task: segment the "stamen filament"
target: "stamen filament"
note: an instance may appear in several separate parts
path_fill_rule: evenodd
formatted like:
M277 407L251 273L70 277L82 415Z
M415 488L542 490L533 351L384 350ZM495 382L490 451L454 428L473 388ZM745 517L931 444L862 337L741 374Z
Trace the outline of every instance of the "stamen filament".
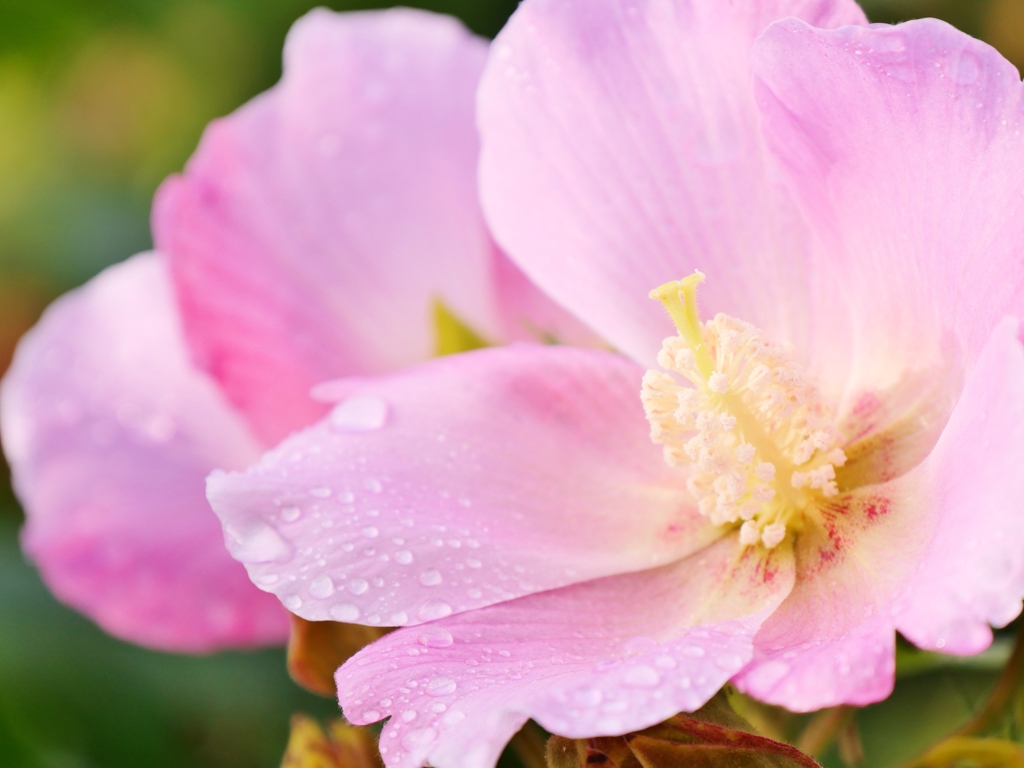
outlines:
M736 526L742 546L778 547L789 531L798 532L819 501L838 494L835 469L847 460L837 443L838 435L829 409L818 390L784 348L772 342L753 325L722 314L702 324L695 295L704 278L698 270L682 280L666 283L649 294L665 306L678 330L678 335L666 338L657 359L664 371L649 370L644 377L641 397L650 422L652 440L664 446L665 461L674 466L690 466L687 485L700 513L717 525Z

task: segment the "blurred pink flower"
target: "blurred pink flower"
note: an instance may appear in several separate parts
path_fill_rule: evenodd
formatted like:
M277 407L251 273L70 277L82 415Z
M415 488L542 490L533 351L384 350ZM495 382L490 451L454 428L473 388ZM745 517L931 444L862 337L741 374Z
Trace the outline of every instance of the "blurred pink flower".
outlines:
M317 10L299 21L288 36L283 81L232 115L211 125L183 175L168 181L157 194L153 220L158 253L135 256L57 301L21 344L2 390L3 442L27 517L22 543L55 594L119 637L166 650L194 652L285 641L288 615L275 598L256 589L225 549L223 530L204 497L204 478L215 467L242 469L280 438L315 421L328 410L308 393L320 381L341 376L388 372L432 357L435 300L487 339L502 341L544 333L572 338L578 326L540 295L493 245L480 215L476 184L477 144L473 99L488 46L451 19L411 10L339 15ZM253 557L254 551L228 539L235 555Z
M1024 307L1024 152L1021 83L1014 69L989 47L934 19L872 28L849 0L525 0L493 46L479 95L484 210L499 242L537 283L624 353L521 346L442 359L394 376L342 382L328 389L340 403L331 416L286 441L247 472L211 476L208 497L228 529L249 534L264 556L247 562L251 577L303 617L406 626L368 647L338 670L339 701L354 724L389 718L380 748L390 767L486 768L528 717L570 738L621 734L698 707L728 679L761 699L799 710L876 701L892 690L896 629L923 648L975 654L1020 610L1024 584L1024 358L1016 319ZM661 290L682 335L664 341L672 327L650 290L697 268L708 274L701 298L711 320L698 324L694 278ZM349 418L365 409L382 415L370 428Z

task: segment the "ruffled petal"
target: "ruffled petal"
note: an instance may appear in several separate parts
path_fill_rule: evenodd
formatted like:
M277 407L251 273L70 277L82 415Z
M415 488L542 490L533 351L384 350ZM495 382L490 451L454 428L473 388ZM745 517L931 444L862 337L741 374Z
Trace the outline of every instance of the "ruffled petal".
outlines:
M500 244L537 284L620 349L646 365L653 361L661 339L672 331L659 305L648 298L650 289L700 268L709 275L703 299L712 311L726 311L759 325L780 341L800 342L814 331L810 306L815 296L805 227L778 179L761 138L751 86L749 55L752 41L774 20L793 14L822 27L865 22L862 11L850 0L764 0L739 4L715 0L525 0L497 39L481 85L479 117L482 139L481 192L487 217Z
M988 625L1004 626L1020 614L1024 592L1024 517L1021 513L1021 501L1024 497L1024 474L1019 470L1024 456L1024 349L1018 339L1019 321L1007 317L993 332L933 453L915 472L935 513L935 533L923 562L898 604L898 629L919 646L956 654L975 654L989 645L992 636Z
M341 380L330 388L340 402L327 419L287 440L245 473L215 474L208 481L208 497L256 584L279 595L289 609L307 619L398 625L417 623L589 579L662 565L696 550L720 535L698 514L686 490L683 471L668 467L651 441L638 394L642 370L618 355L563 347L520 345L442 358L391 377Z
M571 737L617 735L652 725L681 710L693 711L711 697L751 656L751 636L793 585L792 553L784 546L764 560L748 549L741 555L734 535L685 560L661 568L589 582L463 614L419 627L399 630L355 655L337 674L339 697L347 719L360 725L391 716L381 735L381 752L388 768L415 768L428 762L440 768L491 768L507 740L530 716L550 731Z
M1024 591L1024 523L1018 510L1024 483L1016 469L1024 455L1024 351L1018 338L1019 321L1008 318L998 325L974 366L951 416L934 449L922 464L895 480L842 495L824 509L822 528L800 534L796 550L798 582L789 598L766 623L756 639L755 663L738 678L739 687L762 699L801 712L842 703L863 705L886 697L893 687L893 641L896 628L921 647L969 655L985 649L993 638L988 624L1003 626L1019 614Z
M862 705L880 700L891 692L893 683L895 630L892 609L894 596L906 584L923 555L928 538L927 511L920 503L917 483L905 478L841 495L820 506L820 524L804 528L795 539L796 583L790 596L766 622L755 639L754 663L734 680L741 689L762 700L796 711L809 711L844 703Z
M111 268L89 283L57 301L21 343L2 387L2 426L4 447L27 518L22 541L53 593L120 638L165 650L194 652L281 642L288 636L288 617L277 601L257 590L225 549L223 533L203 494L203 479L215 466L242 467L258 458L260 449L243 420L227 403L213 381L190 366L165 264L150 253Z
M837 313L851 317L849 338L834 339L846 359L830 358L829 367L844 374L851 408L863 390L884 390L902 378L911 365L970 366L1001 317L1024 309L1024 265L1019 252L1024 236L1024 115L1020 76L994 49L937 20L926 19L895 26L822 30L793 19L775 23L754 46L755 89L766 138L824 247L822 290L829 300L818 319L833 327Z
M190 344L199 364L213 375L269 444L323 416L324 408L308 398L309 387L332 377L388 371L429 358L434 351L433 308L436 299L483 337L497 340L502 331L493 284L495 252L478 207L476 181L478 146L474 116L474 96L488 47L451 18L405 9L340 15L319 9L298 21L288 36L282 82L231 116L211 124L184 174L162 186L155 205L154 226L158 247L170 256Z

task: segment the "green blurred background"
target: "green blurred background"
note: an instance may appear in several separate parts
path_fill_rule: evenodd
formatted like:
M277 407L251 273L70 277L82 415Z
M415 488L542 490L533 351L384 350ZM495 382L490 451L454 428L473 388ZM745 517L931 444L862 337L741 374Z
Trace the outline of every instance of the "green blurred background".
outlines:
M149 247L148 212L153 190L166 175L181 168L208 121L235 108L279 78L281 46L289 24L317 2L293 0L0 0L0 370L6 367L14 343L50 299L105 267ZM0 487L0 766L7 768L277 766L286 740L288 715L297 709L325 717L336 711L333 702L301 693L286 677L283 652L229 653L196 659L146 652L107 637L86 620L56 603L20 554L16 537L22 516L7 487ZM869 766L885 767L908 757L968 717L992 683L1004 646L964 666L908 668L891 700L857 714ZM997 46L1014 64L1024 64L1024 0L863 0L871 20L888 22L935 15ZM474 31L493 37L515 6L514 0L425 0L415 5L460 16ZM338 10L385 6L372 2L327 3Z

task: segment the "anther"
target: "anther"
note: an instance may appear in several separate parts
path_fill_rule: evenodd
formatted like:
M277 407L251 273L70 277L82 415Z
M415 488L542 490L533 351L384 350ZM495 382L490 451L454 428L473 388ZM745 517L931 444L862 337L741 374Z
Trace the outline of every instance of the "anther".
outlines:
M699 271L682 280L664 284L650 294L663 303L678 328L678 335L666 338L657 360L667 372L648 372L643 381L642 399L651 427L652 440L663 445L665 460L671 465L691 465L687 486L701 513L716 525L738 525L740 542L745 546L777 547L785 538L795 516L808 514L816 498L838 495L835 468L844 464L847 456L835 443L838 435L819 391L781 345L773 344L754 326L723 314L702 325L697 309L696 289L705 277Z

